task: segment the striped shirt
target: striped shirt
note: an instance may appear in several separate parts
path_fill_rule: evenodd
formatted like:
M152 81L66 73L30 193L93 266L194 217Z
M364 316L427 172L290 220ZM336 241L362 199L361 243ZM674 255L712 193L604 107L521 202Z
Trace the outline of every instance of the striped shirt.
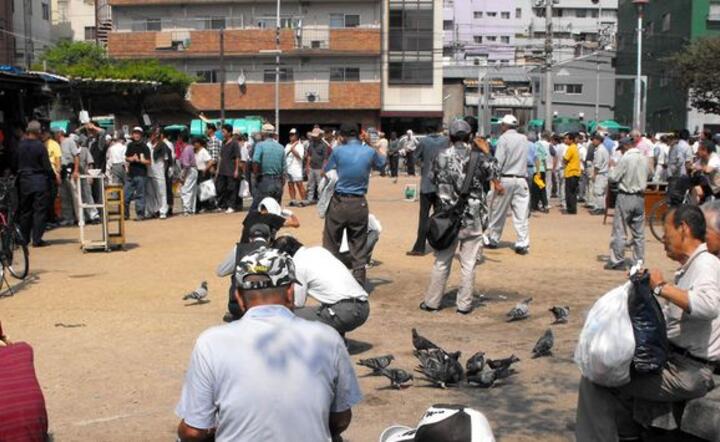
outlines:
M219 158L222 145L221 141L214 136L210 136L208 140L206 146L207 150L209 153L213 161L217 162Z

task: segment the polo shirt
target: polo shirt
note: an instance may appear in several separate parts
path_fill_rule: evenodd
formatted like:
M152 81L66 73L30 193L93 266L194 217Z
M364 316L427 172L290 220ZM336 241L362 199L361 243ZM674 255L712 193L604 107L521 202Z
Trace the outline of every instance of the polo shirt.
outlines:
M60 171L56 170L56 163L62 156L62 152L60 146L56 141L52 139L48 139L46 142L46 147L48 154L49 160L54 172L58 173Z
M75 142L71 137L65 137L60 144L61 150L61 165L64 166L70 165L74 162L74 158L80 154L80 149Z
M317 246L318 247L301 247L293 256L296 272L296 279L302 285L295 285L295 307L304 307L307 295L324 304L334 304L340 301L352 299L367 301L369 295L356 280L344 264L325 248Z
M495 155L501 175L511 175L515 176L526 177L528 173L527 167L529 144L526 136L518 133L513 129L509 129L504 132L498 140Z
M267 139L255 145L253 156L253 162L260 164L261 175L274 176L282 176L285 169L285 150L283 146L273 140Z
M349 410L362 399L354 369L342 338L335 330L324 324L298 318L288 309L278 304L250 308L240 320L208 329L197 339L190 361L176 414L189 426L201 429L216 428L215 438L217 442L231 441L236 442L281 441L308 442L329 441L331 437L328 426L329 413Z
M372 168L381 169L385 164L386 158L370 147L362 144L356 139L350 139L346 144L338 146L332 152L325 168L325 172L335 169L338 175L338 180L334 189L338 193L354 195L365 195L367 192L370 173Z
M564 154L563 159L565 164L564 177L566 178L573 177L577 177L581 176L581 162L578 148L576 144L572 144L567 147Z

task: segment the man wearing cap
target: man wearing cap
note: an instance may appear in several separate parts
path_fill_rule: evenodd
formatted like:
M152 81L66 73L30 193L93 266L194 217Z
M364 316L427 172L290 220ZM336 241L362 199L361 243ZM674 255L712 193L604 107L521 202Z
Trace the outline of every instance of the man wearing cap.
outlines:
M59 191L61 198L61 204L63 223L71 225L75 223L77 210L76 205L75 190L76 182L79 176L79 161L80 149L72 138L66 136L65 129L59 128L55 130L55 139L60 144L61 150L61 174L62 182Z
M463 405L443 404L435 404L427 410L416 428L412 428L399 425L394 425L384 430L378 442L495 442L494 436L487 418L479 411Z
M139 222L144 219L145 205L145 191L148 172L148 166L151 162L150 154L150 150L143 141L143 129L140 127L134 127L132 133L132 141L127 145L125 154L128 165L128 171L126 177L124 192L125 202L125 218L128 219L130 212L130 204L134 199L135 203L136 218Z
M632 139L626 137L620 140L621 159L618 163L609 173L609 180L618 184L618 194L615 205L615 210L610 248L610 257L605 266L605 270L625 270L625 258L626 236L628 229L632 235L633 253L633 261L644 260L644 194L647 182L647 159L633 144Z
M50 195L49 181L55 179L55 175L49 161L47 150L40 141L41 127L39 122L31 121L28 125L25 138L21 140L17 150L18 183L19 199L19 225L24 240L29 243L31 239L33 247L40 247L47 244L42 238L45 231L45 227Z
M316 202L319 197L319 185L322 178L323 169L330 155L331 150L328 144L322 140L323 131L318 128L314 128L309 134L310 139L309 141L307 153L305 156L305 167L308 178L307 198L307 202Z
M608 151L602 146L603 138L601 134L596 133L592 136L591 141L592 145L595 146L592 167L593 201L592 199L593 208L590 214L597 215L601 215L605 213L606 199L606 195L608 188L608 177L610 156Z
M313 442L335 440L349 426L352 414L351 409L362 397L351 361L342 338L331 328L319 322L306 321L293 315L295 268L290 257L273 249L261 248L241 259L236 268L235 277L238 289L235 296L244 315L240 320L211 328L200 335L193 350L176 413L182 419L177 430L180 440L204 440L211 437L218 442L230 441L239 442L278 441Z
M456 206L461 198L460 191L468 173L472 175L464 209L461 215L461 228L455 241L447 249L435 251L435 261L424 300L418 308L428 312L439 311L455 256L459 258L461 269L461 285L456 299L457 313L465 315L473 311L473 292L477 259L483 244L482 234L487 222L487 211L485 186L490 181L496 189L502 190L497 179L497 164L491 156L488 143L483 139L477 139L474 144L480 151L472 151L468 144L471 128L469 124L462 120L455 120L450 125L449 130L451 146L438 152L432 167L432 178L437 190L439 209L446 210ZM473 170L469 170L471 160L477 164Z
M368 260L366 248L369 210L365 196L368 189L369 179L372 168L379 170L385 166L386 158L375 149L367 145L363 145L358 139L359 130L355 124L344 123L340 129L343 144L334 149L325 168L325 172L336 170L338 177L334 193L326 213L323 238L323 246L338 258L344 230L347 230L347 238L353 265L353 276L364 286Z
M122 131L118 131L106 152L106 174L109 180L109 184L116 185L120 185L124 184L126 175L126 153L125 136Z
M498 247L504 227L508 209L512 209L512 219L517 238L514 247L516 254L524 255L528 253L530 243L529 230L529 218L530 198L527 180L528 173L527 163L529 144L526 136L517 132L518 121L513 115L507 114L502 118L500 128L502 134L498 141L495 155L500 172L500 180L501 186L491 192L489 197L491 211L487 236L486 247L493 249Z
M256 177L256 183L251 210L256 210L260 202L266 197L273 197L278 203L282 202L283 187L284 187L283 177L285 170L285 149L274 139L275 128L272 124L266 123L262 127L262 133L263 141L255 145L253 155L253 171Z
M344 337L346 333L358 328L366 322L369 315L368 295L364 288L356 281L351 273L340 260L323 247L306 247L292 236L282 236L274 241L273 246L283 253L287 253L293 260L296 270L296 278L299 283L295 288L295 314L305 319L323 322L336 330ZM321 303L317 306L311 307L305 304L308 296Z
M285 167L288 184L288 188L291 200L289 206L303 206L306 198L305 189L303 183L303 162L305 154L305 150L304 145L299 138L297 130L294 128L289 131L290 139L284 150L286 167Z
M414 245L407 255L412 256L421 256L425 254L427 238L430 209L437 210L437 188L432 180L432 165L439 152L448 147L449 142L448 138L440 134L438 125L435 120L430 120L426 125L427 136L421 140L415 154L416 160L421 163L420 203L419 208L418 226L417 237Z

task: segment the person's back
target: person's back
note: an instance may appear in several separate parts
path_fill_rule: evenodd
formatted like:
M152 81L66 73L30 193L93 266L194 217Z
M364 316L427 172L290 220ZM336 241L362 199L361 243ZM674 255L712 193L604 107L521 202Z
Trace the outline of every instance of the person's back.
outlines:
M285 148L270 137L255 146L255 151L253 157L253 161L259 164L262 175L279 176L283 174L285 159Z
M439 152L449 146L449 142L448 138L438 133L433 133L420 140L417 150L417 160L422 161L421 172L421 193L427 193L436 192L436 188L432 183L431 177L432 165Z
M646 162L646 158L637 148L632 148L623 154L617 167L618 171L613 170L613 180L618 182L621 191L629 193L640 193L644 192L647 183Z
M337 147L332 153L326 169L336 169L338 174L338 180L336 186L336 192L350 194L364 195L367 191L368 181L371 170L374 165L378 167L384 164L375 150L368 146L363 145L356 139L351 139L350 141Z
M24 139L20 141L17 154L18 167L18 172L21 176L35 174L46 174L49 172L46 167L49 163L49 159L46 161L43 160L48 157L47 149L44 146L41 141L34 139Z
M520 177L527 177L527 162L529 147L529 143L526 136L517 132L513 129L509 129L502 134L499 139L495 155L502 175L510 175Z

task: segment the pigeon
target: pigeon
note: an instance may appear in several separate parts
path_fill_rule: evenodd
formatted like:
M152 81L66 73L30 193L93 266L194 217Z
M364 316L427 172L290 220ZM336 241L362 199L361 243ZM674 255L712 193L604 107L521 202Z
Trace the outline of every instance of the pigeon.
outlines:
M461 352L457 352L450 354L438 348L424 351L419 351L415 352L416 357L420 360L420 365L417 370L424 375L431 383L442 388L446 388L448 384L457 384L464 378L464 371L459 359Z
M385 369L381 369L380 374L390 379L392 387L398 389L406 387L413 381L413 375L402 369L396 368Z
M209 302L205 299L208 294L208 286L207 281L202 281L200 285L194 291L187 294L183 297L183 300L194 300L198 303L202 303Z
M483 388L488 388L492 387L494 383L497 379L497 374L496 370L490 369L489 367L485 367L484 369L474 374L467 376L467 382L472 386Z
M509 356L511 357L497 360L488 359L486 363L488 367L496 371L496 378L499 379L505 378L509 376L514 372L510 367L521 360L514 355Z
M554 335L552 329L547 329L541 338L537 342L532 350L533 354L533 358L552 355L552 349L554 342Z
M395 358L391 354L372 358L364 359L360 359L357 363L357 365L363 366L371 369L373 375L380 375L382 370L388 367Z
M467 360L466 365L466 371L468 376L478 374L482 371L485 366L485 352L477 352Z
M414 327L412 330L412 342L415 349L419 351L439 348L438 346L426 338L418 334L417 330Z
M562 324L567 323L570 310L570 306L554 306L548 310L554 314L555 320L552 324Z
M519 303L505 315L509 317L508 322L526 319L529 315L529 303L534 299L531 297Z

